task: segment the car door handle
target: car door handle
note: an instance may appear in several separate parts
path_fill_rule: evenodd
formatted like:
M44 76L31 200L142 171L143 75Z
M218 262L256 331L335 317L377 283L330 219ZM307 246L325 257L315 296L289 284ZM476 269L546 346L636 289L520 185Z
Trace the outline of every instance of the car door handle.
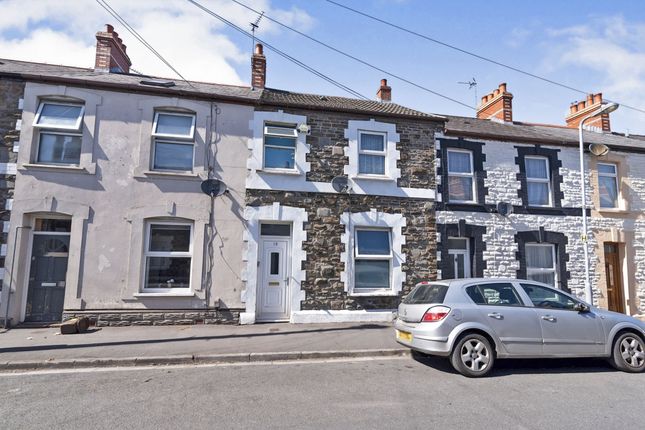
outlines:
M541 316L541 319L551 322L556 322L557 320L558 319L550 315L544 315L546 316Z
M503 315L497 312L492 312L494 313L488 313L488 316L492 318L494 318L500 320L504 318Z

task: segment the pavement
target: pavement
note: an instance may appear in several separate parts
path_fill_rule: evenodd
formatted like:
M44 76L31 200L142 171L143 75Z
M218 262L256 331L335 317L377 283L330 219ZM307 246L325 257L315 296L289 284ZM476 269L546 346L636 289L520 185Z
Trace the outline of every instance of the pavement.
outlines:
M0 371L52 368L69 368L208 363L270 361L407 355L409 351L397 344L390 324L292 324L281 323L238 326L214 325L91 328L87 333L61 336L59 328L17 328L0 332Z

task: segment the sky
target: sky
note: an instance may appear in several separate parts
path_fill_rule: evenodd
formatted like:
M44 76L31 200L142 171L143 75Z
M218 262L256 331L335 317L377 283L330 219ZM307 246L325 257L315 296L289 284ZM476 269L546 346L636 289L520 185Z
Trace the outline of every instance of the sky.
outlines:
M524 1L494 0L485 1L385 0L335 0L349 6L451 45L587 92L602 92L605 98L645 111L645 4L639 1L560 0ZM513 95L513 117L517 121L563 125L570 103L583 99L585 95L553 85L421 39L337 7L324 0L239 0L272 18L387 71L471 106L504 81ZM176 78L173 72L145 48L94 0L0 0L0 57L58 64L94 67L95 33L111 22L126 45L135 70L146 74ZM251 40L184 0L106 0L109 4L187 79L247 86L250 81ZM260 21L257 37L367 97L374 98L381 78L388 78L394 102L426 112L442 114L473 116L474 110L432 94L324 48L266 19ZM267 87L302 92L332 95L348 95L343 91L267 49ZM229 0L197 0L205 6L247 30L258 15ZM645 114L623 106L611 115L612 131L645 134ZM462 84L475 78L477 85L473 90Z

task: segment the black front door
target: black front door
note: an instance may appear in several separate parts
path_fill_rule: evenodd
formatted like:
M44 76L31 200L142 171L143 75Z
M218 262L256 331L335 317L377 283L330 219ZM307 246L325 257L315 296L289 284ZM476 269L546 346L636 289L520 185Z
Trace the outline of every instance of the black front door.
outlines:
M70 236L65 234L34 234L28 290L26 314L25 322L52 322L61 321L64 303L66 274L67 270Z

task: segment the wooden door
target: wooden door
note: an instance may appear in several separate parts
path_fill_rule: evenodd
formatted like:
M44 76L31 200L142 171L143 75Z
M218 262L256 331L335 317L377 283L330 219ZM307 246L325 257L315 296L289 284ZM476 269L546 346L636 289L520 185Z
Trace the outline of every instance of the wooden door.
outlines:
M604 246L605 260L606 280L607 302L609 310L617 312L624 313L624 297L622 285L621 267L619 255L619 248L617 243L605 243Z

